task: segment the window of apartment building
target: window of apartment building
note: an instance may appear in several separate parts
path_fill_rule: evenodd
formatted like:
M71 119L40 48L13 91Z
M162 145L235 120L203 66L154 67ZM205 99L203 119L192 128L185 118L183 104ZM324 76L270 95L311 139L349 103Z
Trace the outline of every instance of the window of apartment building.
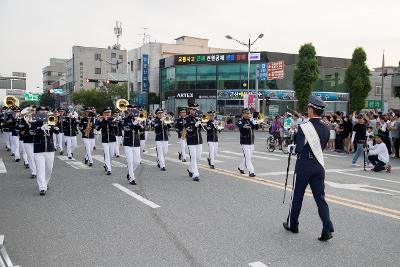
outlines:
M47 71L47 76L51 76L52 72L51 71Z
M62 72L58 72L58 76L62 76Z
M130 68L133 73L133 61L130 61Z
M381 92L382 86L375 86L375 96L380 96L381 94Z
M100 60L101 58L101 54L99 53L95 53L95 60Z
M101 74L101 68L95 68L95 74Z
M123 59L123 55L119 55L119 59Z
M111 53L111 58L116 58L116 53Z
M47 85L51 85L53 81L47 81Z

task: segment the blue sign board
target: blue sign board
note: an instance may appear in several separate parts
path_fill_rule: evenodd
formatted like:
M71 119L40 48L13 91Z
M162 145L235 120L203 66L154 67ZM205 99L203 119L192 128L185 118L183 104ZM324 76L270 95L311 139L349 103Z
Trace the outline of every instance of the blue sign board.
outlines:
M142 57L142 92L148 92L149 90L149 55L147 54L143 54Z
M143 106L147 104L147 92L141 92L137 94L133 100L134 104L138 105Z
M267 78L268 74L267 76L268 64L266 63L262 63L264 64L260 64L259 71L259 79L260 81L264 81L268 79Z

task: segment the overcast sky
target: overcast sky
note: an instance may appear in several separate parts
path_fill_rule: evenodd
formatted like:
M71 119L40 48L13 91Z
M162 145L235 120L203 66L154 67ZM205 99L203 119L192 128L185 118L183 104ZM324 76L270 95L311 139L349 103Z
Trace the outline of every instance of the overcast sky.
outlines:
M380 66L382 61L382 52L384 48L386 65L398 65L400 58L400 0L394 0L273 0L250 0L244 1L230 0L115 0L111 1L95 0L0 0L0 74L7 75L14 71L27 73L27 91L35 91L37 86L42 86L42 68L47 65L50 57L63 58L70 58L72 45L103 47L114 44L115 40L113 29L116 20L122 21L123 33L121 40L122 48L131 49L140 45L142 37L137 34L143 33L143 27L147 27L152 41L171 42L178 36L186 35L211 39L209 45L215 47L241 49L240 45L223 37L228 34L242 40L250 36L255 37L260 33L264 33L265 37L257 42L256 50L296 53L301 45L311 41L316 47L317 55L350 58L355 47L361 46L367 51L369 68Z

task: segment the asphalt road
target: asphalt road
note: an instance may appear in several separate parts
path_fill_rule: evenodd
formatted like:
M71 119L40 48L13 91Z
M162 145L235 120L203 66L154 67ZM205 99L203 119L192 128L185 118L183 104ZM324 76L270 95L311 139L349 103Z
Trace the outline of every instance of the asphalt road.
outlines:
M176 134L172 132L167 160L167 172L160 172L155 165L155 148L154 135L150 132L142 164L136 172L138 186L131 186L126 179L125 157L114 158L112 176L105 175L100 161L102 157L101 143L97 143L96 158L92 169L82 164L84 150L80 137L73 161L56 155L53 174L47 196L39 197L36 181L29 178L29 170L24 169L21 162L15 163L1 144L0 156L5 168L0 164L0 233L5 235L6 247L13 263L23 266L252 266L400 266L400 160L392 161L392 173L374 173L351 167L350 155L326 152L325 162L327 171L326 186L327 197L335 229L334 238L324 243L317 240L322 227L314 200L309 195L305 197L300 220L300 234L291 234L281 227L287 216L291 191L286 195L286 203L282 205L283 189L288 156L279 151L265 152L265 133L257 133L253 163L257 177L253 178L238 173L237 166L240 161L240 149L237 132L225 132L220 135L219 153L215 171L208 168L205 153L200 163L200 182L194 182L188 177L185 164L176 159L178 148ZM203 151L207 154L207 145L203 144Z

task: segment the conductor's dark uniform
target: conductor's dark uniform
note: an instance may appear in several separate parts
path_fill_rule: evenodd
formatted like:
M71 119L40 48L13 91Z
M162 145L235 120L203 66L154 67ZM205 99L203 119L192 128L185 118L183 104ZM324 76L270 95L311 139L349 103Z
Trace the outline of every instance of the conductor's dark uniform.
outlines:
M333 225L330 219L329 208L325 198L325 186L324 182L325 176L325 169L318 160L306 139L305 135L300 126L296 136L296 146L295 151L297 154L297 159L293 181L293 190L292 201L289 210L287 221L284 225L284 229L297 233L298 231L298 220L306 187L310 185L315 201L318 207L318 212L323 224L322 234L318 240L325 241L333 237L331 233L334 231ZM320 139L320 145L323 151L329 140L330 133L328 127L322 123L320 118L311 118L309 121L313 126ZM325 104L319 97L311 96L309 106L323 110L325 108Z

